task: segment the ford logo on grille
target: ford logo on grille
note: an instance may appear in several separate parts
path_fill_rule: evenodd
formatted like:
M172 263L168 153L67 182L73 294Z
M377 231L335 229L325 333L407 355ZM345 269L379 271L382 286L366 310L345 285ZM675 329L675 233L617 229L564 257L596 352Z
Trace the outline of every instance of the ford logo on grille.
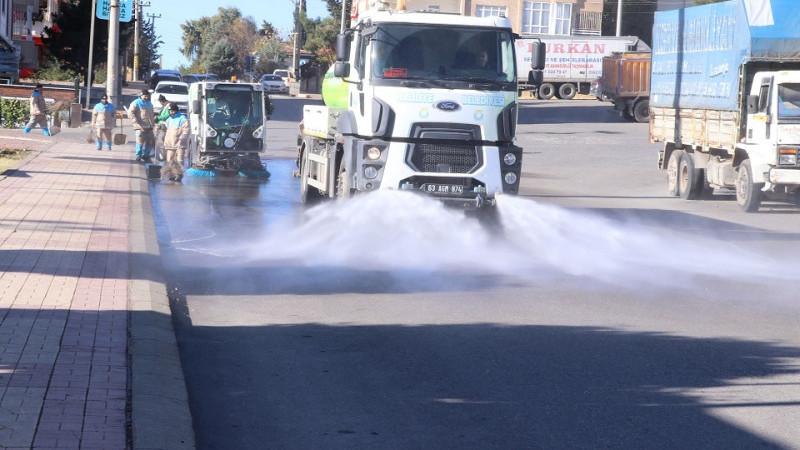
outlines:
M459 104L453 101L440 101L434 104L434 105L437 109L445 111L456 111L460 109L461 107Z

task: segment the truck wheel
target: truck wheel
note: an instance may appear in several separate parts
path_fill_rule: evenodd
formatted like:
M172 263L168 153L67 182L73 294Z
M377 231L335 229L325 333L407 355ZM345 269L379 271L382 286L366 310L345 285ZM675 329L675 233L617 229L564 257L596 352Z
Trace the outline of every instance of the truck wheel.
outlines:
M308 185L308 170L309 160L304 153L301 157L301 165L300 178L301 188L300 199L302 204L307 205L312 205L318 203L322 198L322 197L318 189Z
M699 197L703 190L705 181L705 175L703 170L695 168L693 155L689 153L684 153L680 160L678 174L678 184L680 197L687 200L695 199Z
M565 83L560 86L558 90L558 97L562 99L568 100L574 98L577 92L576 86L570 83Z
M649 122L650 113L649 112L649 100L644 99L639 101L634 105L633 110L633 117L635 121L640 123Z
M678 181L679 166L681 160L685 153L683 150L673 150L670 156L667 167L668 183L668 191L669 195L676 197L680 195L680 191Z
M336 188L336 194L337 198L346 199L352 197L353 191L350 186L350 178L348 173L346 169L342 163L342 166L337 177Z
M754 183L753 179L751 161L748 159L741 163L737 173L736 186L736 197L739 207L746 212L756 212L759 208L762 198L762 193L763 183Z
M538 98L546 100L552 98L555 94L555 88L553 84L548 83L544 83L539 87L538 92Z

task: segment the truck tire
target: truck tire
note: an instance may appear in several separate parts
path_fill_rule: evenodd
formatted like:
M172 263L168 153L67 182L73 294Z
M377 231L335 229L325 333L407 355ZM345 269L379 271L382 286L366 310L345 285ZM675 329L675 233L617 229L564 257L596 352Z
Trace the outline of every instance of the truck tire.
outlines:
M554 85L550 83L543 83L538 89L538 98L546 100L552 98L556 92Z
M558 98L568 100L574 98L577 92L576 86L570 83L564 83L559 87L558 92Z
M320 202L322 200L322 196L317 188L309 186L308 181L308 169L309 161L304 152L300 158L301 161L300 178L301 189L300 198L301 203L305 205L313 205Z
M641 123L649 122L650 113L649 108L649 100L645 99L641 99L635 104L633 108L633 118L636 122Z
M683 150L674 150L671 152L667 166L668 186L668 192L670 196L678 197L680 194L678 179L679 168L680 162L685 153Z
M336 194L337 198L344 199L350 198L353 194L353 190L350 186L350 178L348 173L343 163L337 176L336 189Z
M681 198L688 200L696 199L702 194L705 182L705 175L703 169L695 169L694 158L691 153L684 153L679 163L678 178L679 194Z
M737 173L736 186L736 197L737 203L742 210L746 212L754 212L758 211L763 195L761 190L765 184L761 183L754 183L753 179L751 161L748 159L741 163Z

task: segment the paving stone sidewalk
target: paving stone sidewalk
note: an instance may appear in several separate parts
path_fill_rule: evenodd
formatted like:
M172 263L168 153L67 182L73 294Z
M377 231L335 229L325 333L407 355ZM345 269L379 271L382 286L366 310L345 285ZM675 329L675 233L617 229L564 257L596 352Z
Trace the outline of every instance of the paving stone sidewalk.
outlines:
M113 151L99 151L85 140L88 123L83 128L65 129L51 138L43 136L40 128L23 135L20 130L0 130L0 148L21 148L34 150L34 156L0 177L0 449L107 449L194 448L194 442L186 393L163 280L144 167L133 161L133 144L115 146Z

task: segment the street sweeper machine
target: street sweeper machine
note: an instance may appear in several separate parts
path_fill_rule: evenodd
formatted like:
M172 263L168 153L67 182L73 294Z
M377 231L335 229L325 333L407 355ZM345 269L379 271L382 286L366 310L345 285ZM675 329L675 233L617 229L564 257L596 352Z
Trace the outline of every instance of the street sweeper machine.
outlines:
M266 150L265 135L266 122L270 107L270 102L261 85L254 83L216 82L198 82L190 84L188 110L190 126L190 133L188 145L189 175L195 175L223 173L236 173L250 177L265 178L268 174L258 155Z

